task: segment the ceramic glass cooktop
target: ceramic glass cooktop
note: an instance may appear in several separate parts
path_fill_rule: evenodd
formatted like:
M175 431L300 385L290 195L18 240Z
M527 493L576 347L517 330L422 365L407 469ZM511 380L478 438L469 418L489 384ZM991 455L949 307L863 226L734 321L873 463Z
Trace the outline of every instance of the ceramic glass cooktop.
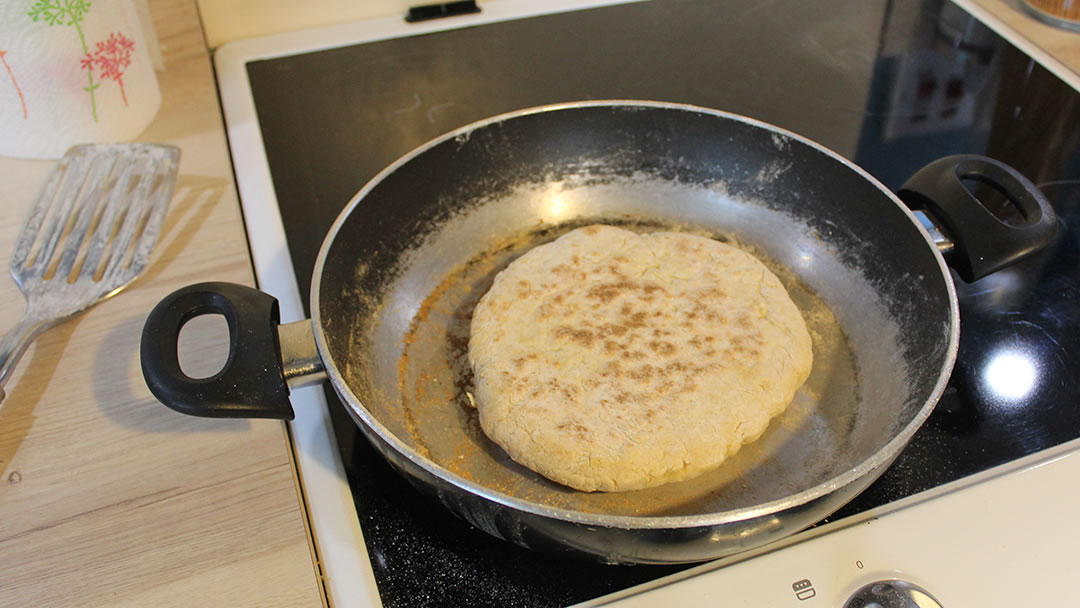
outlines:
M1051 250L973 284L958 283L962 323L959 357L951 382L935 412L891 468L873 486L830 519L836 519L893 501L1080 436L1080 391L1075 370L1080 362L1080 289L1075 270L1080 262L1080 94L952 3L937 0L789 2L672 0L609 6L385 40L247 63L260 129L301 294L308 293L315 258L326 231L345 204L377 172L425 141L475 120L524 107L583 99L646 99L690 103L748 115L810 137L848 157L894 189L922 165L953 152L983 153L1013 165L1040 187L1061 215L1063 228ZM560 606L582 601L678 570L681 566L607 566L529 552L472 528L414 490L365 442L328 388L332 418L381 597L385 606Z

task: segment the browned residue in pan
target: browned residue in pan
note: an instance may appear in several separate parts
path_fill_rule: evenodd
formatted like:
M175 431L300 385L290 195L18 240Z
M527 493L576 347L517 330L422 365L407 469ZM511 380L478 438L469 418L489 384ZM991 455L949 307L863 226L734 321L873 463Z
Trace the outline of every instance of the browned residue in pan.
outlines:
M406 428L422 453L454 472L469 478L470 472L464 463L472 462L478 449L498 450L482 432L476 412L469 403L473 380L468 358L469 327L473 308L492 283L496 274L512 260L537 244L537 238L543 239L543 233L530 232L505 241L474 258L447 275L424 300L412 320L403 340L402 354L398 361L398 386ZM465 432L465 441L457 442L449 460L437 448L433 451L426 423L433 415L444 414L448 410L453 411Z

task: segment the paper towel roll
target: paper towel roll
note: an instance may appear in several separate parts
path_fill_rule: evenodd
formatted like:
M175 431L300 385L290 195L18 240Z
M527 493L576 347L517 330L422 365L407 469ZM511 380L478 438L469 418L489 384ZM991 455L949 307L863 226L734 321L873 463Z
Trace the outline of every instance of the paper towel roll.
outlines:
M156 115L162 99L133 0L3 0L0 4L0 155L28 158L57 158L75 143L128 141L136 138Z

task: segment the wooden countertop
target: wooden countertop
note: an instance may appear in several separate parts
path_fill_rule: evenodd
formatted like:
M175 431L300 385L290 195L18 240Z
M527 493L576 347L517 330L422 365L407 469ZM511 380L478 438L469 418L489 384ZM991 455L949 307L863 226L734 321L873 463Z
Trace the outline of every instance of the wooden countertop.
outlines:
M164 101L158 115L139 140L174 143L183 149L179 183L149 268L127 291L41 336L20 363L0 411L0 606L321 606L326 601L312 554L284 426L280 422L203 420L177 414L159 404L147 391L138 362L139 335L147 312L163 297L178 287L210 278L252 284L253 280L211 69L193 0L151 0L150 7L165 57L165 70L158 75ZM0 159L0 263L5 263L30 203L53 162ZM1080 75L1080 35L1041 25L1021 12L1017 0L972 0ZM219 357L226 347L226 338L211 325L198 325L187 337L198 356ZM24 310L23 298L11 281L0 281L0 332L13 325Z
M172 143L183 148L178 185L151 262L143 276L122 293L39 337L17 368L0 411L0 606L323 606L321 581L313 560L283 423L276 421L212 420L188 417L169 410L151 396L143 380L138 359L140 332L146 315L161 298L179 287L211 278L251 285L253 280L211 67L193 0L151 0L150 9L165 58L165 70L157 72L163 100L158 115L139 140ZM53 162L0 158L0 262L5 266L24 216ZM202 324L189 336L193 355L220 358L228 343L212 324ZM24 311L23 298L11 280L0 280L0 332L15 324Z

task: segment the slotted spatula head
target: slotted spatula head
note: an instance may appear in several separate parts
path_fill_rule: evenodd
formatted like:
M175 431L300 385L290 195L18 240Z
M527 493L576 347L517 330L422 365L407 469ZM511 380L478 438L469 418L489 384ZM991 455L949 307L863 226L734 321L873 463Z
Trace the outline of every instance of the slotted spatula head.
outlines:
M175 146L140 144L89 144L72 147L49 175L29 214L17 240L9 266L12 277L27 298L27 313L21 323L0 341L0 386L4 383L29 342L45 328L81 312L125 287L143 271L156 241L175 186L180 152Z

